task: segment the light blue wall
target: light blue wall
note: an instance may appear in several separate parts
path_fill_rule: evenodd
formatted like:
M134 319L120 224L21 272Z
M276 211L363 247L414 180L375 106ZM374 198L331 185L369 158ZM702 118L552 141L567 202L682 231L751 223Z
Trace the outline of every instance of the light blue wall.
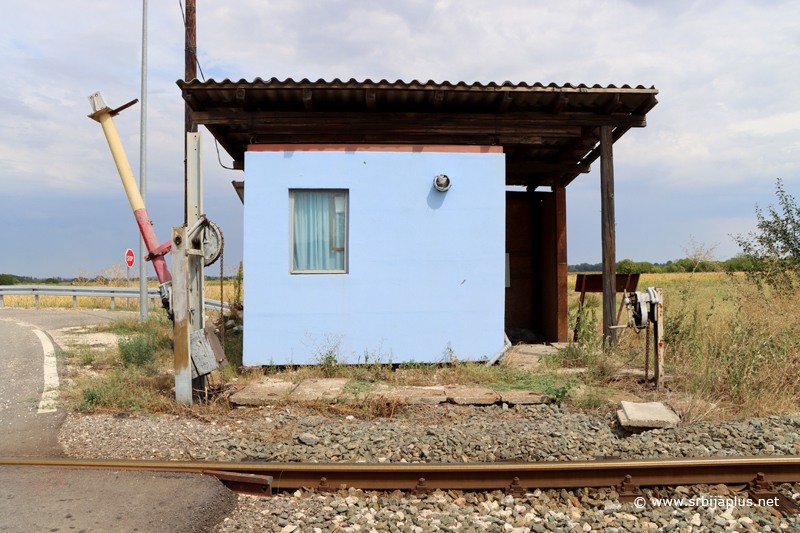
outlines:
M297 152L247 152L246 157L246 184L244 226L244 365L313 363L329 340L341 340L340 352L352 364L367 351L384 354L383 360L430 362L441 361L449 344L459 360L491 357L503 347L505 280L505 183L503 154L348 152ZM345 274L289 274L289 189L349 189L349 272ZM452 179L452 188L444 194L433 189L433 177L443 173Z

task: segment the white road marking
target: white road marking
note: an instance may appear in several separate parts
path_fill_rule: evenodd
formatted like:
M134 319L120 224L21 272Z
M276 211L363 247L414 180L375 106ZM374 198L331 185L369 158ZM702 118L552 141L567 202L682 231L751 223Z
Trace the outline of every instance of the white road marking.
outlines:
M11 322L23 327L30 327L39 339L42 345L44 354L44 386L42 395L37 412L37 414L48 413L57 411L56 402L59 393L58 389L59 383L57 367L57 360L54 347L47 334L40 330L33 324L2 317L0 320Z
M44 387L41 400L38 409L37 414L56 412L56 401L58 397L58 389L59 383L57 367L57 361L53 344L45 333L38 329L32 329L39 339L42 345L44 353Z

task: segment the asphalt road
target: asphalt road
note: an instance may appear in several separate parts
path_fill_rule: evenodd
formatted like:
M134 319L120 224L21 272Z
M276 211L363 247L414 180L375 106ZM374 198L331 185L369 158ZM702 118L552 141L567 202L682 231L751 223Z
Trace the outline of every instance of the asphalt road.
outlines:
M234 507L236 497L216 479L201 475L138 472L58 469L35 467L0 466L0 532L59 531L114 532L161 532L208 531ZM47 332L63 328L100 323L124 316L127 312L62 309L34 309L0 308L0 457L51 457L64 456L57 435L66 413L54 404L45 379L59 379L64 372L56 357L58 349Z
M27 457L52 457L64 454L57 440L58 430L65 416L64 410L53 410L52 401L42 401L43 394L52 388L45 385L45 364L49 363L55 376L64 374L52 350L56 348L47 332L61 328L101 323L123 316L128 313L106 311L0 308L0 456Z

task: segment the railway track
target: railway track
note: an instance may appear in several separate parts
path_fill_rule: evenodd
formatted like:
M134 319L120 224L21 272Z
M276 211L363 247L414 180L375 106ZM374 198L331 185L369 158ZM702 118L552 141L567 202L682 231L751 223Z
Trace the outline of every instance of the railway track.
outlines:
M234 490L245 493L264 495L276 490L304 488L327 491L353 487L365 490L402 490L420 494L438 489L450 489L480 491L503 490L518 495L537 488L544 489L615 487L622 501L631 501L640 496L643 487L707 484L744 485L753 499L777 498L774 506L787 513L797 514L800 510L794 503L778 493L774 484L800 482L800 456L760 456L755 457L720 457L630 460L571 461L567 462L423 463L368 464L362 463L262 463L172 461L0 458L0 466L29 466L185 472L213 475Z

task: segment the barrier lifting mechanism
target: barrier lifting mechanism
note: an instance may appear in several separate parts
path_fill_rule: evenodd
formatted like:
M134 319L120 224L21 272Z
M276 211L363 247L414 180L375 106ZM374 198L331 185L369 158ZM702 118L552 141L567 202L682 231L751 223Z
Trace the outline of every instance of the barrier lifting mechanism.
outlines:
M663 293L661 288L647 287L645 292L623 290L623 303L625 307L628 319L625 325L612 326L612 328L629 328L638 333L642 330L648 331L650 323L653 322L654 336L654 376L653 380L656 388L660 388L664 372L663 364L664 358L664 331L663 308ZM646 338L645 373L645 382L649 382L649 334Z
M152 262L159 284L159 293L163 306L174 326L175 375L176 400L190 404L192 400L192 379L197 379L195 389L204 387L204 376L227 363L223 350L212 327L205 328L203 268L214 263L222 254L224 243L222 231L202 213L202 180L200 150L200 132L188 133L186 138L192 154L187 159L188 194L187 225L173 229L172 239L163 244L159 244L113 120L121 111L137 103L138 98L114 110L108 106L101 92L97 91L89 96L92 112L89 117L101 124L135 218L148 252L144 260ZM165 256L172 251L172 265L176 280L170 273Z

